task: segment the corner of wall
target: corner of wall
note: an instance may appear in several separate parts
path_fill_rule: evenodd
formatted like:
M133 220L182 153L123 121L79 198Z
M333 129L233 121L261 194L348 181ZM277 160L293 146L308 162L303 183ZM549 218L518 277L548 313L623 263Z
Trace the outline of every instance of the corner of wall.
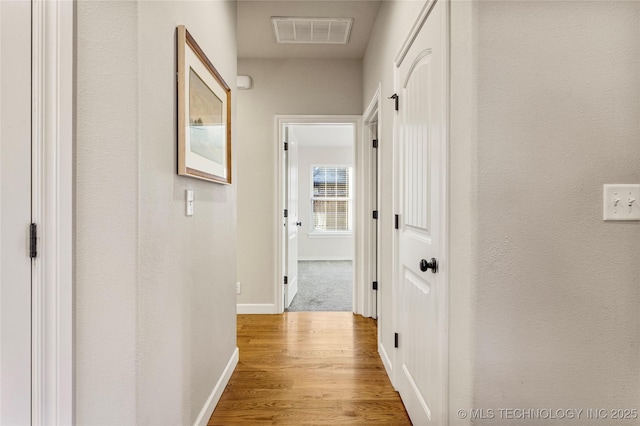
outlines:
M456 321L450 321L449 342L450 363L449 368L449 417L452 425L465 425L470 423L469 418L462 419L455 413L460 409L467 410L473 408L473 371L475 296L475 282L477 273L476 238L478 216L476 175L477 165L476 146L477 134L477 20L474 1L450 1L450 150L449 154L450 166L449 198L450 226L450 317Z

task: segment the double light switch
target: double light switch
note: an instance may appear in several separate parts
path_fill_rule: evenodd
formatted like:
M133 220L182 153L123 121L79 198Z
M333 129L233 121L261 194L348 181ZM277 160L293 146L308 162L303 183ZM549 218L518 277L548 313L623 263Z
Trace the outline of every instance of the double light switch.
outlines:
M603 199L604 204L603 213L604 219L609 221L616 220L623 221L640 220L640 184L604 184Z

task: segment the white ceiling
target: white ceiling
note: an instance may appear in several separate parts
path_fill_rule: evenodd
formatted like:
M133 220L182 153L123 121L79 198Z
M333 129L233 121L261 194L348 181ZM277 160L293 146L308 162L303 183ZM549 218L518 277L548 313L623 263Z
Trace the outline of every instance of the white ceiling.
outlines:
M328 1L299 0L279 1L258 0L248 1L240 0L237 4L238 38L238 54L239 58L334 59L358 59L363 58L380 5L380 1L369 0L349 1L332 0ZM346 45L280 44L276 43L271 21L271 16L321 17L344 18L354 18L352 30L349 41Z
M351 148L353 144L354 131L352 124L303 124L299 125L290 125L290 138L298 142L298 147L319 148L333 147L344 148Z

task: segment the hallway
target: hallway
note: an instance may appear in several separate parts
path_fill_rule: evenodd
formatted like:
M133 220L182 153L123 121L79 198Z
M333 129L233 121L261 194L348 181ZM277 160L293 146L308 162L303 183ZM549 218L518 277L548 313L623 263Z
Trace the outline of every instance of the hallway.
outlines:
M546 409L550 418L520 422L542 426L610 426L621 413L636 417L640 400L640 1L314 0L126 1L4 0L0 8L0 425L173 425L346 424L409 425L406 407L417 426L515 425L509 409ZM353 255L327 249L325 260L353 259L353 310L378 322L345 312L281 313L295 277L283 272L284 224L320 244L338 236L317 234L314 221L332 205L353 214ZM309 195L297 199L310 211L295 221L284 204L285 192L283 122L355 125L354 152L350 161L324 157L334 138L319 139L304 168L298 163L298 185L306 178ZM340 198L315 192L314 168L343 170L353 166L353 182ZM193 155L202 168L231 177L231 185L179 174L178 158ZM231 98L202 87L196 79L208 74ZM589 420L557 418L570 409L599 415ZM347 35L330 39L333 23ZM200 48L182 40L182 26ZM184 49L200 71L185 66ZM499 417L482 423L490 409ZM618 421L621 425L639 424L635 418Z
M345 312L294 312L281 315L238 315L238 345L240 352L240 361L208 425L249 424L253 425L264 424L380 424L407 425L411 424L398 395L393 389L377 352L376 343L377 330L375 321Z

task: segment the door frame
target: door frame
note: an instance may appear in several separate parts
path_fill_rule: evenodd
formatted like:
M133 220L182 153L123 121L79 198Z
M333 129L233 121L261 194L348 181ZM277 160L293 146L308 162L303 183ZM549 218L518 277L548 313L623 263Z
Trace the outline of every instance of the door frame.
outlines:
M357 170L358 185L358 192L361 196L359 205L363 206L358 213L359 220L357 224L359 230L356 245L356 281L365 285L363 293L362 316L380 318L379 292L372 289L372 283L380 274L380 266L381 262L379 249L372 253L371 248L372 241L371 228L375 227L377 234L377 244L380 245L380 220L375 220L374 226L371 226L372 215L370 211L373 204L371 195L375 189L371 177L373 166L372 156L373 152L371 125L377 122L377 138L380 139L381 131L380 107L381 103L381 83L378 83L376 91L372 97L363 115L363 125L361 146L358 159L360 166ZM378 206L376 206L380 217L382 208L379 202L381 184L380 175L380 156L378 151L376 169L377 173L376 180ZM380 327L378 327L378 341L380 341ZM378 269L374 275L374 267Z
M353 124L354 128L354 168L356 191L354 202L355 208L354 245L358 238L358 227L361 220L357 213L360 205L362 204L360 200L361 194L358 188L359 153L362 117L357 115L275 115L274 120L275 162L276 166L274 180L276 190L275 217L273 228L273 237L276 242L273 258L275 274L273 278L274 286L274 305L276 314L284 312L284 299L283 278L285 273L284 264L284 252L285 246L282 222L285 199L284 181L285 166L283 156L283 147L284 135L283 130L286 125L295 124L325 124L330 123ZM353 313L362 313L363 295L364 290L359 282L355 281L355 266L354 269L354 281ZM356 247L354 259L354 266L359 254Z
M442 392L444 424L448 424L449 412L449 329L450 320L449 265L449 246L450 231L449 227L450 155L450 135L451 117L450 108L451 82L450 74L451 70L450 57L450 0L427 0L407 35L394 60L394 90L397 90L398 80L398 70L428 18L431 11L436 2L442 3L446 17L443 24L443 41L442 46L445 65L444 70L445 89L443 95L443 122L447 124L442 130L443 134L442 141L442 162L440 170L440 177L442 184L440 214L442 223L441 230L442 252L438 262L438 272L445 294L444 298L447 302L443 308L445 312L446 323L444 327L444 344L442 348L443 367L445 371ZM395 113L393 123L394 151L394 211L399 211L399 173L401 173L401 160L398 150L398 112ZM395 231L393 239L394 252L393 261L393 272L394 280L398 280L399 274L399 235ZM395 306L394 320L396 330L399 323L399 307ZM398 382L398 369L394 368L391 380L394 385ZM393 293L394 306L398 299L396 282Z
M74 77L74 43L75 3L70 0L32 1L32 222L38 225L38 257L32 261L32 424L74 424L73 385L73 213Z
M299 182L299 177L294 174L299 173L299 162L297 141L292 141L290 136L291 130L286 124L282 126L283 136L282 141L288 147L281 152L284 162L282 171L284 180L283 188L284 192L284 202L282 207L288 212L284 220L284 229L285 247L283 247L283 273L287 278L286 286L283 285L283 308L287 309L290 305L298 290L298 250L300 229L296 222L300 221ZM295 235L295 250L291 245L293 232ZM295 167L296 173L292 172L292 163L295 162ZM295 275L292 274L292 265L295 265ZM293 200L295 200L295 210L291 204ZM295 181L295 185L291 184Z

